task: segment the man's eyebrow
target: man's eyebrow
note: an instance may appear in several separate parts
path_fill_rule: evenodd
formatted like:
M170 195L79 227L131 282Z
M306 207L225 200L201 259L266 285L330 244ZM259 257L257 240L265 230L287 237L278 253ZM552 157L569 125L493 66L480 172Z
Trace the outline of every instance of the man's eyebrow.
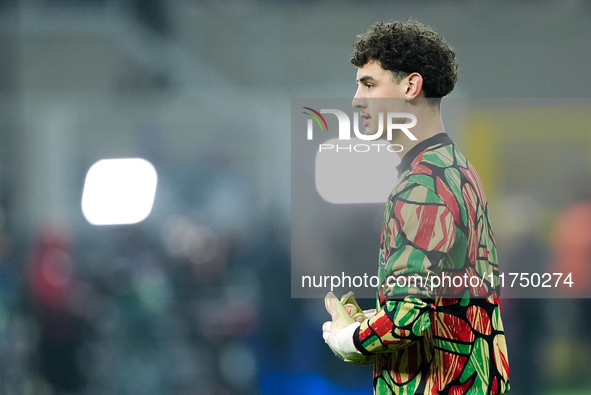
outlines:
M369 75L366 75L362 77L357 80L357 82L363 83L368 81L371 80L373 81L374 79L373 77Z

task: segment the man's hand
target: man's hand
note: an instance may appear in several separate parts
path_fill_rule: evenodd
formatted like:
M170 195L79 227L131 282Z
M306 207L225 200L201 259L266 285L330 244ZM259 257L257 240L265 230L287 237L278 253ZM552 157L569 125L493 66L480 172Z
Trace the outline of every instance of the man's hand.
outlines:
M366 310L362 310L355 300L354 293L351 291L341 297L341 303L352 318L356 321L360 323L372 317L377 313L375 309Z
M363 312L359 307L355 301L352 293L345 295L344 300L348 301L349 308L346 308L332 292L329 292L325 298L325 305L328 311L331 315L332 321L328 321L323 324L323 337L325 341L337 356L347 362L358 364L368 364L373 362L373 357L367 357L360 353L356 348L353 342L353 334L363 320L362 316ZM359 322L353 319L348 310L360 320Z

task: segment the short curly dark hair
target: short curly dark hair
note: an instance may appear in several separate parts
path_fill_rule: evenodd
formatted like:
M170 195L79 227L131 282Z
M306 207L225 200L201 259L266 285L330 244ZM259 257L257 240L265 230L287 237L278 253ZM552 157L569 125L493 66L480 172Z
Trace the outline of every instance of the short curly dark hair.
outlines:
M397 21L386 23L376 23L366 32L358 36L351 62L357 67L362 67L371 60L378 61L383 69L391 71L396 81L400 82L403 78L414 72L419 73L423 78L423 90L427 98L440 98L447 95L453 90L458 77L458 68L454 51L443 39L440 35L425 25L413 20L408 20L403 22Z

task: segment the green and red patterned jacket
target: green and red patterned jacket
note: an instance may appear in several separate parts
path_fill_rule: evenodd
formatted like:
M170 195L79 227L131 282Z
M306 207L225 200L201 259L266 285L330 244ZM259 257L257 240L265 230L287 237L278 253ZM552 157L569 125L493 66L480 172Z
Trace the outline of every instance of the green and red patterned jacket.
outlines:
M362 354L374 356L374 394L502 394L509 390L507 349L501 317L497 257L493 233L489 219L488 207L478 174L445 133L441 133L418 144L407 153L398 167L399 180L386 205L379 260L379 276L381 284L378 294L376 315L362 323L354 335L355 345Z

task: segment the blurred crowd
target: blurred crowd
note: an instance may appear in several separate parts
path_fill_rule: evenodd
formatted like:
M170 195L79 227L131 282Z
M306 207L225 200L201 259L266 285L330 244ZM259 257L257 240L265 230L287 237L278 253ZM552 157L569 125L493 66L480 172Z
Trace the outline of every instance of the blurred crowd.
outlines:
M260 386L258 379L266 359L281 357L273 355L288 338L280 336L289 332L289 322L279 318L282 311L269 302L269 311L263 313L262 300L289 299L289 257L286 242L279 238L284 230L264 231L253 244L245 245L236 237L220 235L210 228L186 217L170 218L159 235L151 234L140 225L98 230L94 236L105 237L101 242L78 239L64 224L46 224L29 243L15 246L7 232L2 232L0 278L0 335L2 351L0 361L0 391L4 394L57 394L98 393L121 394L255 394ZM278 286L264 288L261 282L266 280Z

